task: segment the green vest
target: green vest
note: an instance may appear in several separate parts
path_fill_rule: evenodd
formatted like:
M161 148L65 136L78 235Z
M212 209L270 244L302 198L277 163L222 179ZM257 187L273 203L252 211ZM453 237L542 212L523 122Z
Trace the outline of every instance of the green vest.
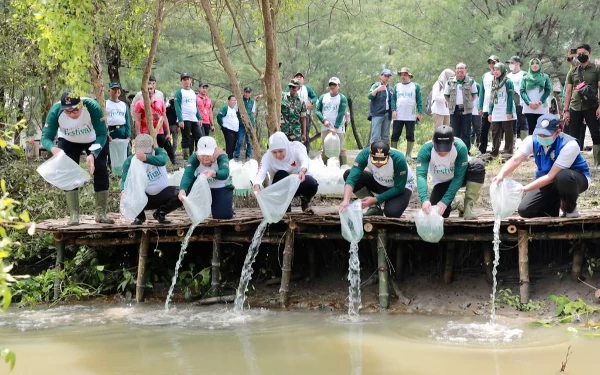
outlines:
M467 74L461 87L463 96L463 104L464 108L463 113L468 114L472 113L473 108L472 89L473 79ZM450 92L448 107L450 114L454 113L456 105L456 100L458 83L456 77L453 77L448 81Z

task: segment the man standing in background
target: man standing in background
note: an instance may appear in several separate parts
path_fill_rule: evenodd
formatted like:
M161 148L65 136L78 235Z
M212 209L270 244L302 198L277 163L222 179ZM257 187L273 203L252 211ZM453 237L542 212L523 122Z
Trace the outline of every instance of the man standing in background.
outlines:
M471 126L473 100L477 94L477 87L474 80L467 73L467 65L461 62L455 66L455 76L448 80L445 88L444 95L450 115L450 120L454 135L462 140L469 152L470 150Z
M487 61L489 69L482 77L482 93L479 98L478 112L482 119L480 143L479 150L482 155L487 152L488 141L490 126L491 125L488 119L489 103L492 90L492 84L494 80L493 72L495 64L500 62L500 57L491 54Z
M311 121L311 107L315 104L318 97L312 88L308 85L304 84L305 79L303 73L298 72L294 75L294 79L299 82L298 92L297 93L304 103L306 108L306 115L305 119L306 123L306 141L302 141L308 151L310 151L310 143L309 136ZM289 86L286 90L286 92L289 92Z
M238 110L239 124L238 138L237 140L234 152L234 159L238 160L240 156L241 150L245 141L246 144L246 161L252 157L252 146L249 135L248 137L245 127L241 118L240 112ZM256 107L256 103L254 99L252 99L252 88L245 86L243 94L243 102L253 128L256 126L255 119Z
M390 133L391 111L391 101L393 93L393 89L388 86L392 73L390 69L383 69L380 75L380 81L372 85L367 96L370 101L369 110L369 115L371 118L371 135L369 145L378 140L381 140L386 143L389 143Z
M336 134L339 138L341 148L339 160L341 165L346 164L346 152L344 143L345 139L345 115L348 104L347 98L339 92L341 83L337 77L331 77L328 84L330 92L320 96L317 102L316 109L316 115L322 123L321 132L321 137L323 148L321 156L325 165L328 159L324 151L324 141L326 136L330 133Z
M202 82L202 80L199 84L199 92L196 96L196 103L202 119L201 121L203 130L204 136L210 135L210 131L214 131L215 130L212 116L213 106L212 100L208 96L209 86L207 82Z
M391 101L393 126L392 128L391 147L396 148L404 127L406 126L406 133L407 147L405 155L406 159L410 159L415 139L414 134L416 122L422 120L422 99L420 85L411 81L413 76L409 68L403 67L398 73L402 81L395 86Z
M306 124L306 106L304 102L298 94L299 89L301 85L298 79L292 79L288 85L288 92L282 93L281 111L282 117L281 131L286 135L289 141L297 141L305 144L307 140L308 130Z
M204 134L201 124L202 118L196 102L196 95L191 88L191 77L189 73L181 73L180 77L182 88L178 89L175 94L175 108L177 115L178 125L182 131L182 151L184 160L187 160L194 152L198 141Z

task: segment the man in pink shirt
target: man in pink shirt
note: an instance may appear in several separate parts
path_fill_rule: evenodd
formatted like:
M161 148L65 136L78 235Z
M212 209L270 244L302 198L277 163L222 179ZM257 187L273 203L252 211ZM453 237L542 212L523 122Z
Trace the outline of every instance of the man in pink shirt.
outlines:
M202 80L199 84L199 92L196 96L196 102L202 118L202 125L204 130L204 134L208 136L209 134L209 130L214 132L215 128L214 128L212 112L213 108L212 100L208 96L208 90L209 86L207 82L202 82Z
M162 126L157 131L157 141L158 147L165 148L168 153L171 148L167 141L170 139L171 135L167 117L166 116L166 107L164 101L157 97L153 87L148 87L151 104L151 109L153 121L153 125L155 129L161 117L163 119ZM134 121L136 133L137 135L142 134L149 134L147 127L144 104L142 99L135 104L134 115Z

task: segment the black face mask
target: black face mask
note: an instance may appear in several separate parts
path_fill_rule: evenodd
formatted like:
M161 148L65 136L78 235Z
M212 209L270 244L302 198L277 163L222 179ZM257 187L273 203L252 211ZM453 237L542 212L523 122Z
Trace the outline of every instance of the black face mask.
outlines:
M580 63L585 63L589 60L589 56L587 55L578 55L577 58Z

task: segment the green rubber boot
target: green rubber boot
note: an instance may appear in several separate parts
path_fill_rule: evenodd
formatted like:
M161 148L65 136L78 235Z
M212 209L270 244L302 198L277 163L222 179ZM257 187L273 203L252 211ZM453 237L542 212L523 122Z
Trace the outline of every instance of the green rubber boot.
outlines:
M182 156L184 160L184 162L188 162L186 161L188 160L190 155L189 150L188 148L183 148L182 151Z
M405 154L406 159L411 159L412 150L414 145L414 142L407 142L407 146L406 155Z
M110 224L114 224L114 220L110 219L106 214L108 197L109 192L107 190L103 191L95 192L96 212L95 220L97 223Z
M397 149L398 142L391 141L390 145L392 146L390 147Z
M523 140L529 135L529 134L528 130L521 130L520 133L520 139Z
M473 182L468 181L466 184L466 188L464 200L464 219L467 220L472 219L476 219L477 217L473 212L473 205L479 197L480 190L483 185L484 184Z
M593 151L594 165L596 169L600 169L600 145L593 145Z
M367 210L367 212L362 216L383 216L383 212L379 205L380 204L378 204L370 206ZM374 197L374 195L365 187L354 193L356 197L360 199L370 197Z
M71 191L66 191L66 200L70 215L67 225L74 226L79 224L79 190L75 190Z
M345 153L346 152L342 152L341 154L340 152L339 162L340 160L340 166L348 164L347 163L347 157Z

